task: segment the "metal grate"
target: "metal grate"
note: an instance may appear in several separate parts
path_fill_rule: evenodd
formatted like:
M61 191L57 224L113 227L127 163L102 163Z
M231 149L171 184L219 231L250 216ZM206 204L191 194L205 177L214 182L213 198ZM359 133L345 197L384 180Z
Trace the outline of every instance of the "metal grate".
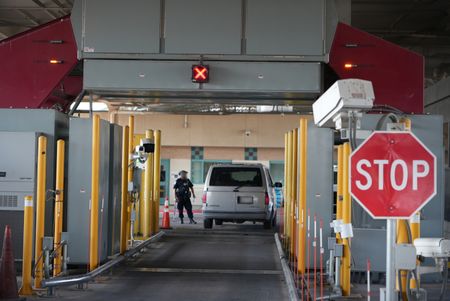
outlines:
M0 195L0 207L14 208L18 207L18 196L16 195Z

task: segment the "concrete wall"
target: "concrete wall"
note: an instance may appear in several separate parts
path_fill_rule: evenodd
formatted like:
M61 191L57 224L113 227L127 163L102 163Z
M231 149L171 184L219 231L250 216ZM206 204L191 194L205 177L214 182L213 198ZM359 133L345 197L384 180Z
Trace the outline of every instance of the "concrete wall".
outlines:
M135 133L139 134L144 133L146 129L159 129L163 131L162 140L162 145L167 146L189 146L232 147L256 147L279 148L284 147L284 133L298 125L299 120L299 116L293 115L228 115L224 116L210 115L191 115L187 116L187 126L185 126L185 115L157 114L143 114L141 115L135 115ZM119 114L116 118L117 122L121 125L127 124L129 114ZM110 119L106 112L101 118ZM251 132L249 136L245 135L246 130Z

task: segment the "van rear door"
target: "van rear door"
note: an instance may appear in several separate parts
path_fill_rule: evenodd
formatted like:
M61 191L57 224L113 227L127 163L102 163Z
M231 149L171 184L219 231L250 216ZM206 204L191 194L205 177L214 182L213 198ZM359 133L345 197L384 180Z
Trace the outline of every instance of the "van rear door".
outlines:
M226 175L223 175L223 167L219 167L213 166L211 169L209 176L209 181L206 192L207 196L207 205L206 210L211 211L227 213L234 213L236 209L235 206L235 195L234 186L230 185L226 179Z
M238 180L241 184L235 188L236 196L236 211L241 213L250 212L260 212L265 210L265 196L264 175L260 167L242 167L238 169L240 170L234 172L234 178Z
M210 175L207 196L207 210L227 212L246 212L261 211L265 209L265 200L264 177L263 173L260 167L235 166L219 166L213 168Z

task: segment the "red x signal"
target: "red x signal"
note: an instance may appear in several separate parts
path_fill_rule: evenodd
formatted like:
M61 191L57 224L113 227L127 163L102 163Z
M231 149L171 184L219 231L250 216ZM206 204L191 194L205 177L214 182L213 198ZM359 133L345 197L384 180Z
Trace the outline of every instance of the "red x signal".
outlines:
M209 66L207 65L193 65L192 68L192 82L197 83L207 83L209 80Z

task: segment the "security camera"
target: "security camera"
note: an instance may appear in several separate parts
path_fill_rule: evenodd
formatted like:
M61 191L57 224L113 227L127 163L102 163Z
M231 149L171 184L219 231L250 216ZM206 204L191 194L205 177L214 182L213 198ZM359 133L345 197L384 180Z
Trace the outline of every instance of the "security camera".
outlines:
M140 144L138 147L140 148L139 152L150 153L154 153L155 145L153 140L148 138L143 138L142 140L141 138Z
M155 146L153 140L148 138L144 138L140 140L140 144L135 147L135 151L131 154L130 155L130 159L133 160L133 164L137 167L139 168L143 168L144 164L148 158L150 153L154 153Z
M358 79L337 80L327 91L320 96L318 100L313 103L313 112L315 124L320 127L335 127L339 129L346 125L345 124L349 113L358 114L372 109L375 97L372 82Z
M250 136L251 135L251 131L249 130L245 130L244 134L246 135L244 136Z

